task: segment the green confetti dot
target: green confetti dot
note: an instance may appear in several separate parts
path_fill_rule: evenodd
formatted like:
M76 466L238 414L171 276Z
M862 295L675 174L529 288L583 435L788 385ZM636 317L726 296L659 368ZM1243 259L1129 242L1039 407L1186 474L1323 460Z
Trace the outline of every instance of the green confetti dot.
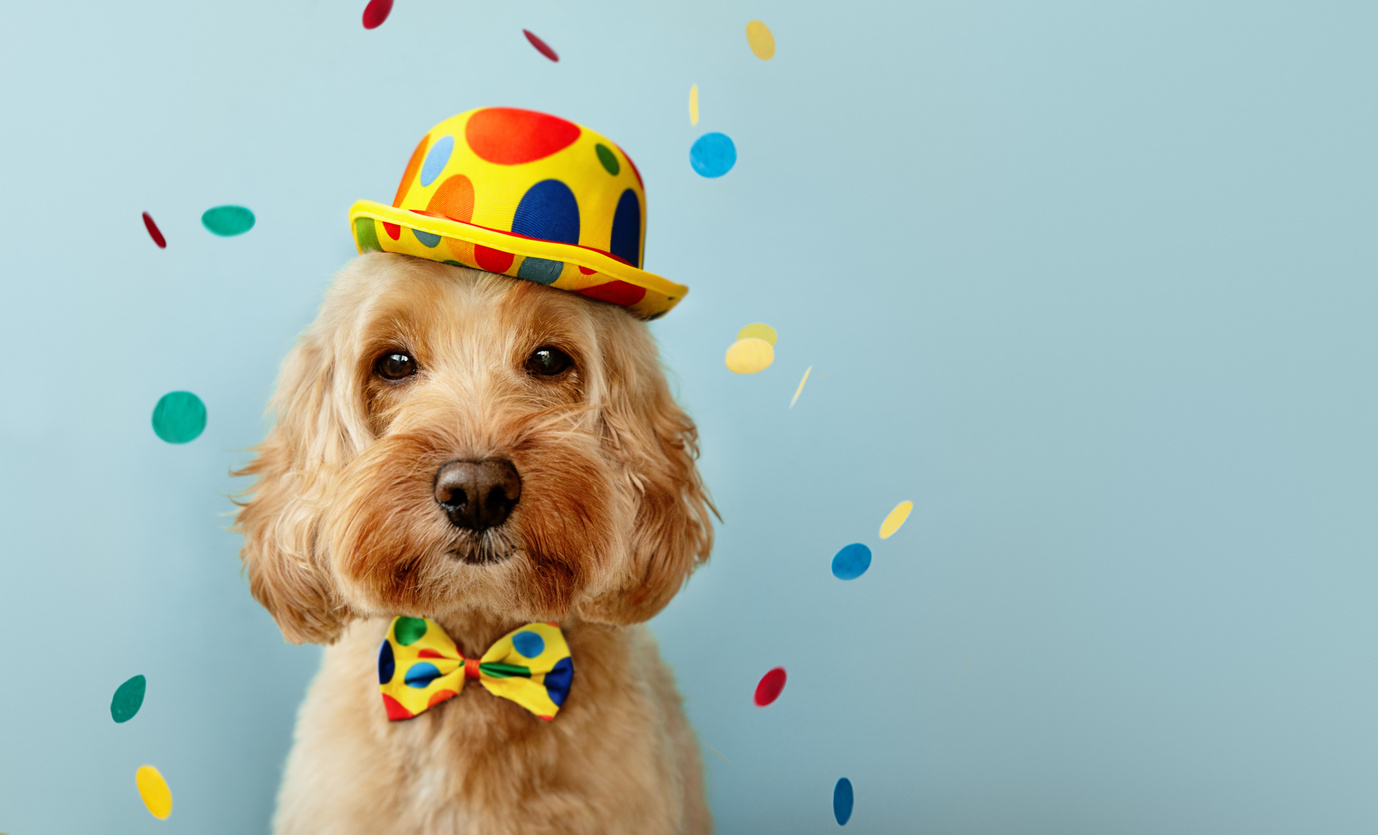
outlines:
M596 144L596 152L600 161L606 170L614 176L618 174L620 170L620 164L612 151L601 143Z
M240 235L252 229L255 223L254 214L249 209L239 206L225 205L212 208L202 214L202 224L213 234L226 237Z
M424 636L427 630L427 625L424 619L406 617L397 617L394 629L394 637L401 646L409 646Z
M207 418L205 405L197 395L184 391L173 391L161 397L153 411L152 420L153 429L159 438L169 443L186 443L198 437L204 430Z
M146 679L144 675L136 675L123 683L118 687L113 696L110 707L111 716L116 723L124 723L133 718L141 708L146 692Z

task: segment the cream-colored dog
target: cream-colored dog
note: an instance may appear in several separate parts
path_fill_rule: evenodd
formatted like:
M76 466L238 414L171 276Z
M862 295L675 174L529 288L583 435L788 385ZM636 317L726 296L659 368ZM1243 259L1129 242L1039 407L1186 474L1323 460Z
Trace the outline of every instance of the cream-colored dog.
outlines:
M645 835L710 833L699 751L671 677L644 622L662 609L711 549L710 504L696 470L696 428L671 397L648 329L625 310L522 280L392 254L374 253L358 257L336 277L319 315L284 362L274 406L277 424L242 473L259 477L237 519L251 589L290 641L326 643L323 665L302 706L274 821L278 835L524 835L570 833ZM390 621L396 614L431 618L444 627L466 657L477 657L502 635L530 621L558 621L571 649L576 673L561 712L549 723L475 685L411 720L389 722L379 691L376 660Z

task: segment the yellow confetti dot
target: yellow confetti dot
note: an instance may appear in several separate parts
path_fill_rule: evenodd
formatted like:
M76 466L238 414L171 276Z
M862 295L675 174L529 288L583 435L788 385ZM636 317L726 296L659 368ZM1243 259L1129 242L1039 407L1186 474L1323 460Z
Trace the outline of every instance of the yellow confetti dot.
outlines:
M806 370L790 403L791 410L793 406L798 399L810 374L812 366L809 366Z
M773 345L763 339L751 337L737 340L726 352L725 362L730 371L740 374L752 374L760 372L771 365L774 359Z
M699 121L699 100L697 86L696 84L691 86L689 98L689 112L692 125L697 125Z
M148 810L155 818L166 819L171 814L173 801L169 787L158 769L150 765L143 765L136 771L136 783L140 796Z
M899 503L884 519L880 527L879 535L881 539L889 538L905 523L913 508L913 502L907 500Z
M759 58L763 60L770 60L775 52L775 42L772 32L762 21L754 20L748 23L746 27L746 33L749 46L752 52Z
M736 339L755 338L763 339L768 342L773 346L777 343L777 333L771 326L760 323L754 323L746 326L739 331L737 335Z

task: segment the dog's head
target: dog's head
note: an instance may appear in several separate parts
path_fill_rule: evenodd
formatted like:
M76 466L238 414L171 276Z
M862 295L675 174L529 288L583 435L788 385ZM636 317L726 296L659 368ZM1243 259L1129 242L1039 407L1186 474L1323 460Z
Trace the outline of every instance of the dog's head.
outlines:
M236 522L245 539L242 555L253 592L291 641L330 643L352 616L403 614L434 617L469 611L519 620L583 619L615 624L644 621L662 609L711 549L710 505L695 466L696 430L671 397L647 328L621 309L525 281L380 252L359 257L337 276L316 319L286 359L273 403L276 424L242 474L259 476Z

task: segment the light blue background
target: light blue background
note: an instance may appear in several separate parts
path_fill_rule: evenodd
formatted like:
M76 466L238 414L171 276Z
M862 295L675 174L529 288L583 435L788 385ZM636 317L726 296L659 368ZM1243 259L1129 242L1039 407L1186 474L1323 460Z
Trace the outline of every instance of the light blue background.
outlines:
M401 1L381 29L361 28L363 1L168 3L7 3L0 28L1 347L6 370L0 436L0 830L15 835L265 832L294 714L319 652L285 645L240 578L227 494L246 486L227 477L266 430L262 414L280 360L352 248L345 212L355 198L389 200L415 141L433 123L474 105L505 104L561 113L614 137L636 160L649 185L648 267L694 288L674 315L652 325L703 438L702 467L724 517L713 561L654 624L704 743L714 809L721 833L831 833L831 786L844 775L856 785L855 833L1371 833L1378 830L1378 511L1378 339L1375 335L1378 193L1378 6L1335 2L1219 2L631 3ZM176 388L200 393L210 412L206 434L184 447L159 442L148 424L157 397ZM757 320L779 329L776 364L757 376L732 376L722 363L737 328ZM687 149L708 130L734 137L740 162L720 181L693 174ZM177 805L166 823L144 812L132 776L145 761L163 769ZM202 210L229 202L253 208L259 224L243 238L216 239L198 225ZM107 710L114 687L136 672L149 676L148 700L133 722L115 726ZM829 575L832 553L853 540L874 547L872 569L848 584ZM757 678L776 664L790 670L784 696L764 710L750 702ZM752 17L767 21L779 44L774 61L753 58L742 31ZM901 498L917 504L907 527L882 543L876 528ZM528 27L561 53L553 65L524 42ZM138 218L149 210L170 242L154 248ZM689 84L700 86L702 122L687 121ZM807 366L814 371L796 407L786 406Z

